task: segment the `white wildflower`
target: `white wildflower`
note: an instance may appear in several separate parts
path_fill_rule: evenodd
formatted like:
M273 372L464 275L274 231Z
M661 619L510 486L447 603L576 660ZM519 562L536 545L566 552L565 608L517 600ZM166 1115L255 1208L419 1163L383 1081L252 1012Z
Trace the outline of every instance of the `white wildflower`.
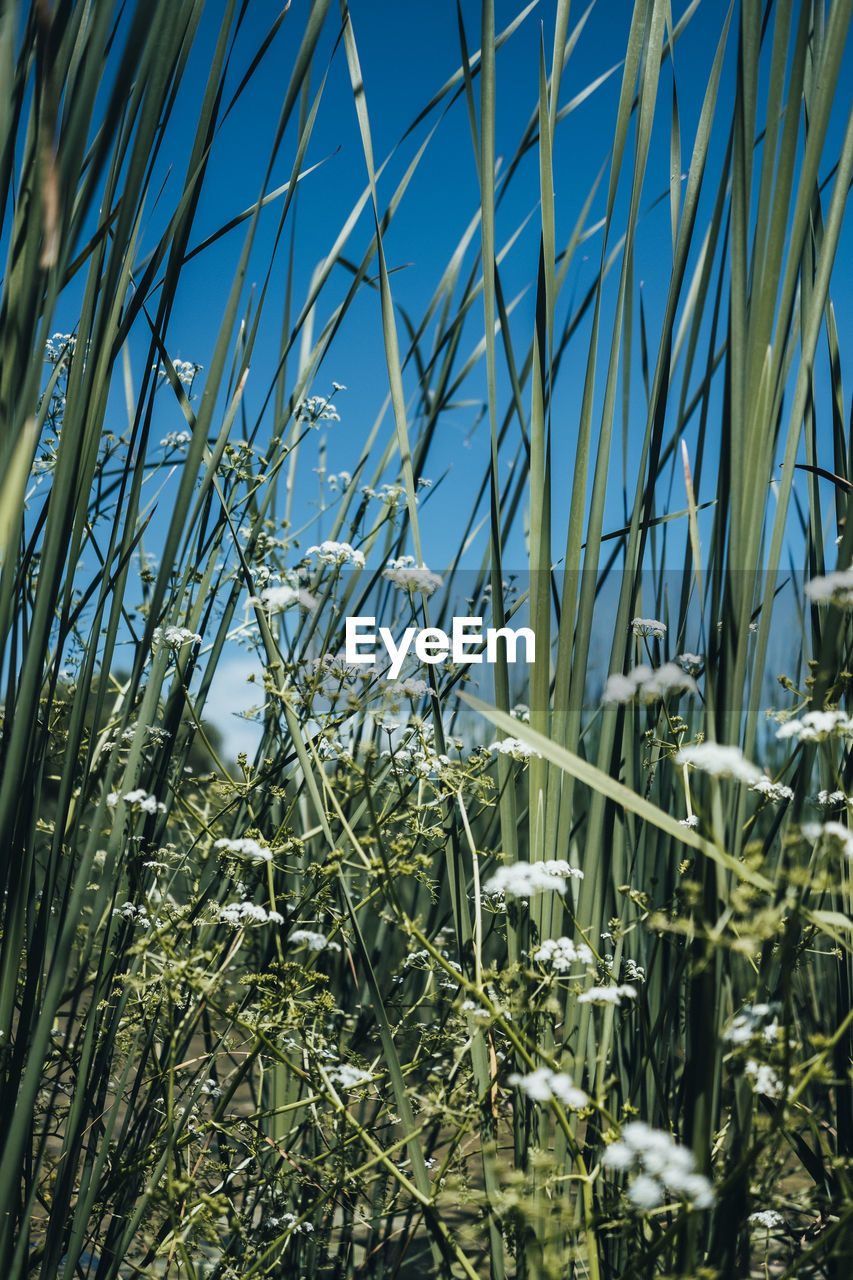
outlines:
M809 711L800 718L787 721L780 726L776 733L777 739L793 739L803 742L817 742L822 741L833 735L853 735L853 719L841 710Z
M288 1232L295 1235L312 1233L315 1227L309 1222L299 1222L297 1216L291 1212L283 1212L285 1213L264 1218L262 1224L264 1228L273 1232Z
M817 795L809 798L811 803L816 807L824 809L838 808L847 804L848 799L844 791L838 790L831 792L823 788Z
M515 760L523 761L532 757L541 758L541 753L533 747L517 738L509 737L499 741L495 741L488 747L488 751L511 756Z
M268 911L262 906L245 901L224 905L220 910L218 918L220 922L236 928L254 924L261 925L268 923L283 924L285 919L276 911Z
M593 960L593 954L589 946L584 943L577 945L568 937L561 937L557 939L546 939L533 955L533 960L558 972L566 972L574 963L591 964Z
M689 652L685 652L678 656L676 660L686 672L692 676L698 675L706 663L702 656Z
M422 565L417 567L413 556L404 556L397 559L390 559L382 573L383 577L397 587L429 597L444 583L442 577Z
M562 860L548 860L531 864L525 861L504 865L498 868L494 874L483 886L483 891L487 894L503 894L522 899L527 899L537 892L552 890L564 895L566 891L566 880L570 878L583 878L583 873Z
M45 348L45 361L52 363L57 363L64 358L69 358L74 352L77 340L75 335L57 332L48 339Z
M371 1080L371 1074L348 1063L342 1063L328 1071L330 1082L337 1084L346 1089L355 1088Z
M663 639L667 630L666 624L655 619L636 617L632 621L631 626L634 635L638 637L646 637L650 636L657 639Z
M529 707L525 704L516 704L511 710L511 716L523 723L529 723L530 716Z
M760 781L764 775L756 766L746 759L739 747L710 742L704 742L683 747L675 757L675 764L680 765L691 765L716 777L728 777L752 785Z
M126 901L120 907L116 908L112 911L113 916L118 915L124 919L130 921L144 929L147 929L151 927L152 922L144 905L137 906L130 901Z
M703 1175L695 1172L695 1159L691 1151L678 1145L669 1133L654 1129L640 1120L623 1125L621 1140L610 1144L605 1151L602 1162L604 1166L618 1171L635 1170L637 1175L630 1184L627 1193L629 1201L638 1209L652 1209L662 1203L666 1190L682 1197L698 1208L707 1208L714 1202L713 1184Z
M584 1091L576 1087L568 1074L555 1072L546 1067L541 1067L525 1075L513 1072L508 1078L508 1084L518 1087L527 1097L536 1102L546 1103L555 1099L570 1109L579 1110L588 1104L589 1098Z
M760 1035L765 1038L764 1031L767 1018L773 1018L771 1025L774 1029L778 1026L774 1015L780 1006L762 1002L754 1005L746 1005L731 1019L723 1033L723 1042L735 1045L747 1043L753 1038Z
M802 834L811 841L826 840L834 841L840 848L841 852L848 857L853 858L853 830L838 821L829 821L821 824L811 823L802 825Z
M763 776L750 786L750 790L757 792L773 802L780 802L793 799L793 790L785 784L775 783L767 776Z
M688 692L697 694L698 690L694 679L674 662L668 662L659 668L655 669L650 677L642 681L638 689L638 695L643 702L652 702L663 698L672 693Z
M307 422L313 427L318 427L321 421L341 421L334 405L327 398L320 396L313 396L306 399L298 408L296 414L297 420Z
M581 993L578 997L578 1003L590 1003L598 1005L621 1005L622 999L636 999L638 994L636 987L630 984L609 986L594 986Z
M214 843L214 847L245 858L253 862L271 862L273 855L269 848L261 845L258 841L250 837L243 837L239 838L219 838Z
M763 1211L757 1211L750 1214L747 1221L752 1225L766 1229L768 1231L785 1225L785 1219L779 1212L772 1210L765 1210Z
M769 1064L758 1063L754 1060L748 1060L745 1065L745 1072L755 1092L776 1099L782 1097L783 1088L781 1079L776 1071ZM790 1097L791 1088L787 1092Z
M144 812L151 813L165 812L166 805L142 789L135 789L123 795L123 799L132 807Z
M336 942L328 939L323 933L306 929L298 929L292 932L288 941L295 945L306 945L310 950L319 952L325 949L336 951L340 951L342 947Z
M183 627L169 625L164 628L156 627L153 633L153 640L155 644L162 642L169 648L177 652L184 644L201 642L201 635Z
M460 1008L463 1013L477 1020L484 1022L490 1021L490 1015L488 1011L470 999L467 999L462 1002Z
M304 589L284 584L284 585L267 587L262 590L260 596L260 602L272 612L282 611L294 605L309 612L315 612L319 605L318 598Z
M636 667L625 676L618 672L608 677L602 697L603 703L630 703L643 681L652 676L652 668L643 663Z
M331 540L325 540L320 544L309 547L306 555L315 555L322 564L338 566L343 566L348 564L363 568L365 564L365 558L363 552L354 548L347 542L338 542Z
M645 664L640 664L625 675L617 673L609 676L604 689L603 699L604 703L626 703L636 698L646 704L661 700L671 694L684 692L695 693L699 691L693 678L675 663L669 662L654 670Z
M189 387L198 373L202 371L203 366L190 361L174 360L173 366L178 379L184 386Z
M172 431L160 440L160 446L168 450L173 449L182 449L186 448L191 444L192 436L189 431Z
M394 694L415 699L422 697L430 693L430 687L427 681L417 678L410 677L405 679L394 681L390 691Z
M664 1187L658 1179L646 1174L641 1173L633 1180L627 1191L628 1200L637 1208L641 1210L650 1210L656 1208L664 1201Z
M690 829L696 829L699 825L699 818L695 815L691 815L683 819L679 820L679 825L682 825Z
M805 593L813 603L830 603L842 608L848 608L853 606L853 565L849 569L833 571L826 575L817 576L804 586Z

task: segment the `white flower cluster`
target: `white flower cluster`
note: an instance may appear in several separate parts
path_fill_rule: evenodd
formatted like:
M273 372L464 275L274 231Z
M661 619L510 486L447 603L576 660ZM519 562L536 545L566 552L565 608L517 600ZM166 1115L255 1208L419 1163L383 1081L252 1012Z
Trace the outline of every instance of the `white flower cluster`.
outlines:
M519 1088L525 1095L533 1101L544 1103L554 1100L571 1109L579 1110L585 1107L589 1101L588 1095L576 1086L568 1074L554 1071L546 1067L541 1067L525 1075L513 1072L508 1078L508 1084Z
M169 649L176 651L188 643L201 642L201 635L183 627L169 625L164 628L156 627L152 637L155 644L164 643Z
M160 440L160 446L168 450L171 449L183 449L189 446L193 437L188 430L167 432L167 435Z
M364 496L373 499L377 499L392 509L404 504L406 499L406 491L404 486L400 484L389 484L385 483L377 490L369 486L363 486L360 491Z
M59 362L63 357L68 358L73 354L76 346L76 336L57 332L48 339L45 348L45 361L54 364Z
M382 572L382 576L398 588L427 597L431 596L443 583L443 578L438 574L429 570L425 565L417 566L413 556L404 556L397 559L389 559L385 568Z
M280 1231L292 1234L309 1234L313 1232L314 1228L312 1223L306 1221L300 1223L296 1215L291 1212L286 1212L280 1215L267 1217L263 1221L263 1226L271 1231Z
M785 1225L785 1220L781 1213L774 1210L763 1210L754 1212L750 1214L747 1220L749 1224L766 1229L768 1231Z
M363 568L365 564L365 558L363 552L354 548L347 542L338 542L331 540L325 540L320 544L309 547L306 553L308 555L316 555L320 563L340 567L348 564Z
M762 795L767 799L773 802L779 802L793 800L793 791L789 786L779 783L775 783L765 774L751 785L749 789Z
M689 652L685 652L678 656L676 660L683 669L689 674L695 676L700 673L705 664L705 660L702 656Z
M428 742L414 748L410 754L411 769L416 776L425 780L438 780L441 770L450 766L451 760L446 753L439 752Z
M735 1045L748 1043L758 1036L767 1043L775 1043L780 1029L776 1015L781 1008L779 1004L759 1003L754 1005L746 1005L731 1019L723 1033L723 1042Z
M341 1063L328 1071L328 1075L331 1082L347 1089L354 1088L371 1081L371 1074L349 1063Z
M345 470L335 474L330 474L327 478L327 482L329 487L332 492L337 492L338 488L342 490L348 488L352 481L352 474Z
M303 945L307 946L310 950L318 952L326 949L339 952L341 948L337 942L328 939L323 933L306 929L297 929L291 933L289 941L296 946Z
M468 1015L478 1021L485 1023L491 1021L491 1016L489 1012L481 1006L477 1004L472 1000L467 999L462 1002L460 1008L462 1013Z
M242 837L240 838L219 838L214 843L214 847L247 859L252 862L265 863L271 862L273 855L269 848L261 845L258 841L251 837Z
M340 417L334 405L327 398L320 396L311 396L300 404L295 415L298 421L305 421L315 428L322 421L340 421ZM339 390L346 389L340 385Z
M838 808L844 806L848 803L848 798L844 791L838 790L830 792L824 788L814 796L809 798L811 803L816 807L822 809L829 809Z
M319 679L325 691L331 692L333 688L341 683L358 679L367 680L371 679L371 673L365 667L347 663L343 655L326 653L322 656L309 659L300 664L302 675L309 680Z
M661 700L670 694L686 692L693 693L699 692L692 676L676 663L668 662L655 670L644 664L640 664L625 675L617 673L609 676L604 688L603 703L628 703L636 697L642 702L648 704Z
M403 697L417 699L430 693L430 686L425 680L413 677L408 677L404 679L385 682L382 687L382 694L388 700L396 703Z
M494 874L483 886L484 894L502 894L521 899L528 899L537 892L552 890L564 895L566 891L566 881L570 878L583 878L583 872L572 867L564 860L548 860L532 863L521 861L499 867Z
M218 918L219 922L238 928L254 924L261 925L268 923L283 924L285 919L276 911L268 911L262 906L244 901L236 903L225 904L220 910Z
M806 713L799 719L788 720L780 726L776 733L777 739L794 739L801 742L820 742L834 735L853 736L853 719L840 709L823 711L811 711Z
M804 586L805 594L815 603L830 603L841 608L848 608L853 606L853 566L845 570L840 570L817 576Z
M110 793L107 798L107 804L112 807L116 806L120 799L124 799L131 807L140 811L150 813L163 813L166 809L166 805L142 789L136 789L122 795L117 792Z
M611 1005L620 1006L623 999L636 999L638 994L636 987L631 984L623 984L610 986L595 986L581 993L578 997L578 1004L590 1003L601 1006Z
M177 359L172 362L175 372L180 383L187 388L191 386L195 378L202 370L203 366L194 362Z
M698 1208L709 1208L714 1202L714 1189L709 1179L695 1170L695 1158L692 1152L676 1143L669 1133L655 1129L640 1120L622 1126L621 1139L608 1146L603 1157L603 1164L610 1169L635 1171L636 1175L627 1190L628 1201L641 1211L659 1207L668 1191L683 1198Z
M774 1068L765 1063L759 1063L751 1059L745 1063L745 1072L755 1092L774 1099L780 1099L783 1094L782 1080ZM790 1097L793 1088L789 1086L788 1090L784 1091L786 1097Z
M593 954L589 946L584 943L577 945L569 938L564 936L557 939L546 939L533 955L533 960L558 972L566 972L574 963L581 963L589 966L593 961Z
M853 831L842 823L835 821L829 821L821 824L813 823L804 824L801 829L804 836L811 841L829 840L836 843L842 853L848 857L853 858Z
M130 921L142 928L147 929L151 927L152 921L145 906L141 904L138 906L129 901L125 901L120 907L116 908L112 911L113 916L118 915L124 919Z
M541 758L541 753L533 747L517 738L509 737L500 741L495 741L488 747L488 751L511 756L514 760L524 761L532 757Z
M683 747L675 756L675 764L680 765L691 765L713 776L731 778L751 786L761 781L764 776L759 768L746 759L739 747L727 746L711 742L704 742Z
M664 639L667 629L666 624L658 620L649 618L635 617L632 621L631 625L633 634L637 637L652 637L658 639Z
M403 744L383 750L381 754L383 758L391 759L396 767L406 768L417 777L426 780L437 780L441 775L442 771L451 765L451 758L445 753L438 750L435 743L435 734L433 726L416 720L417 734L411 733ZM445 747L461 751L464 743L459 739L447 734L445 738ZM388 725L391 729L400 727Z
M315 612L319 605L319 599L305 589L284 584L264 588L260 595L260 603L272 612L280 612L294 605L311 613ZM250 605L258 602L256 596L249 600Z

